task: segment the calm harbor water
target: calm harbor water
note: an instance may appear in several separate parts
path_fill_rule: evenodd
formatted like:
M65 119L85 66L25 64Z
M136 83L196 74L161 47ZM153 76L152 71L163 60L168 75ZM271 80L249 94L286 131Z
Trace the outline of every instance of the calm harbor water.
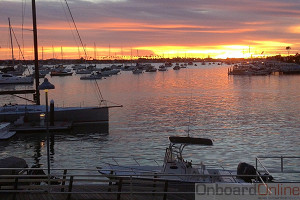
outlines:
M214 140L214 147L188 146L184 156L195 163L203 162L208 165L222 166L226 169L235 169L239 162L245 161L255 166L255 157L261 155L289 155L300 156L300 76L227 76L227 65L202 65L198 63L198 65L175 71L171 67L167 72L146 73L135 75L130 72L121 72L121 74L97 81L104 99L123 105L123 108L111 108L110 113L110 121L108 127L99 126L79 127L67 133L56 133L51 138L51 166L57 168L92 168L103 165L103 161L112 161L106 157L134 157L152 159L162 162L165 150L168 144L168 136L180 135L186 137L188 130L191 137L206 137ZM55 105L63 106L85 106L98 104L95 82L79 80L80 75L74 75L70 77L48 77L50 82L57 87L49 92L49 98L55 100ZM0 156L5 157L11 155L24 158L30 165L39 164L46 168L46 160L45 132L35 134L19 134L8 141L0 143ZM17 99L2 96L1 104L12 102L25 103ZM289 167L299 166L300 161L287 160L285 164ZM276 162L268 161L273 167L280 164L280 160ZM140 161L144 164L150 164L151 161ZM43 91L41 102L45 101ZM8 87L12 88L16 86L3 86Z

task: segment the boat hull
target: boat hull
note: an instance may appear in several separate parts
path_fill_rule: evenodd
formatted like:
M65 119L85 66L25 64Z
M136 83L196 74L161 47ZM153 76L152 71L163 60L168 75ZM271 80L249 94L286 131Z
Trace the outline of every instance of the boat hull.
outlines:
M13 76L15 77L5 78L0 78L0 84L33 84L33 78L31 77L17 77Z
M109 113L108 111L109 107L70 107L66 108L55 108L54 113L54 121L66 121L70 122L77 123L108 122L109 118ZM14 122L22 116L24 116L24 121L29 122L40 122L40 114L45 113L46 111L45 106L40 106L32 105L30 106L5 106L0 109L0 122Z
M13 136L16 132L15 131L11 131L9 130L10 128L10 123L0 123L0 140L4 140L8 139Z

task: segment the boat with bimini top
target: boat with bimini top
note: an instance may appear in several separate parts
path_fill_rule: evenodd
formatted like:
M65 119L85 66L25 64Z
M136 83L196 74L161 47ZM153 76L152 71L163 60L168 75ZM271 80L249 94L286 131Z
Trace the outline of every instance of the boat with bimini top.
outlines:
M106 163L107 165L99 168L99 173L106 175L108 177L113 176L114 178L119 177L130 177L143 180L148 179L153 179L153 177L163 180L167 180L175 182L198 183L211 183L215 182L234 183L244 183L256 181L272 181L273 177L268 174L261 175L252 165L245 163L240 163L236 171L234 170L230 170L210 168L206 167L203 163L194 165L191 160L189 161L183 158L183 151L185 147L189 145L212 146L213 144L212 139L188 137L180 137L169 137L170 143L168 148L166 148L163 165L143 166L139 164L135 166L131 165L124 166L120 165L116 161L116 164Z

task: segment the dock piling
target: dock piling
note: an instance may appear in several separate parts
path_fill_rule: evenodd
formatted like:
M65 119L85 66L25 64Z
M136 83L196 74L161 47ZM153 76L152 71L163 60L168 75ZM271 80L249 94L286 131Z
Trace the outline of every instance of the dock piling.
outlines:
M167 200L167 196L168 186L168 181L165 181L164 192L163 200Z
M65 169L63 173L62 185L61 192L64 192L65 181L66 179L67 169Z
M54 126L54 100L51 100L50 103L50 126Z
M118 184L118 189L117 200L120 200L121 199L121 195L122 185L123 180L124 179L120 178Z
M67 200L70 200L71 198L73 183L73 176L70 177L68 192L69 192L67 198Z

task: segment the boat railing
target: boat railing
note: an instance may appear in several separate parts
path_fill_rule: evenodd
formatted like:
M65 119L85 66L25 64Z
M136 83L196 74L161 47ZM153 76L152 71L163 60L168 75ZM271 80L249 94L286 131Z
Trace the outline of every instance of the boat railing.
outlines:
M295 170L287 169L290 168L293 163L295 167L299 166L300 162L300 156L257 156L256 159L255 164L256 162L256 170L259 171L259 167L260 167L264 170L263 171L269 174L272 173L293 173L295 174L300 173L300 171L299 170ZM267 167L266 161L270 161L271 160L272 162L272 166L274 167ZM290 165L287 167L288 163L286 162L290 161ZM279 166L278 163L278 162L280 162ZM278 168L278 167L280 167L279 171ZM273 164L276 163L278 164ZM275 170L274 168L275 165Z
M115 165L120 166L119 162L125 160L129 164L135 163L136 164L139 166L141 166L145 164L146 163L151 163L153 166L154 162L157 166L161 166L155 159L147 158L130 157L126 157L119 156L117 157L103 157L100 159L100 163L101 162L108 165ZM112 162L116 164L111 164L113 163L106 161L109 160L114 161ZM124 164L123 161L122 164Z

